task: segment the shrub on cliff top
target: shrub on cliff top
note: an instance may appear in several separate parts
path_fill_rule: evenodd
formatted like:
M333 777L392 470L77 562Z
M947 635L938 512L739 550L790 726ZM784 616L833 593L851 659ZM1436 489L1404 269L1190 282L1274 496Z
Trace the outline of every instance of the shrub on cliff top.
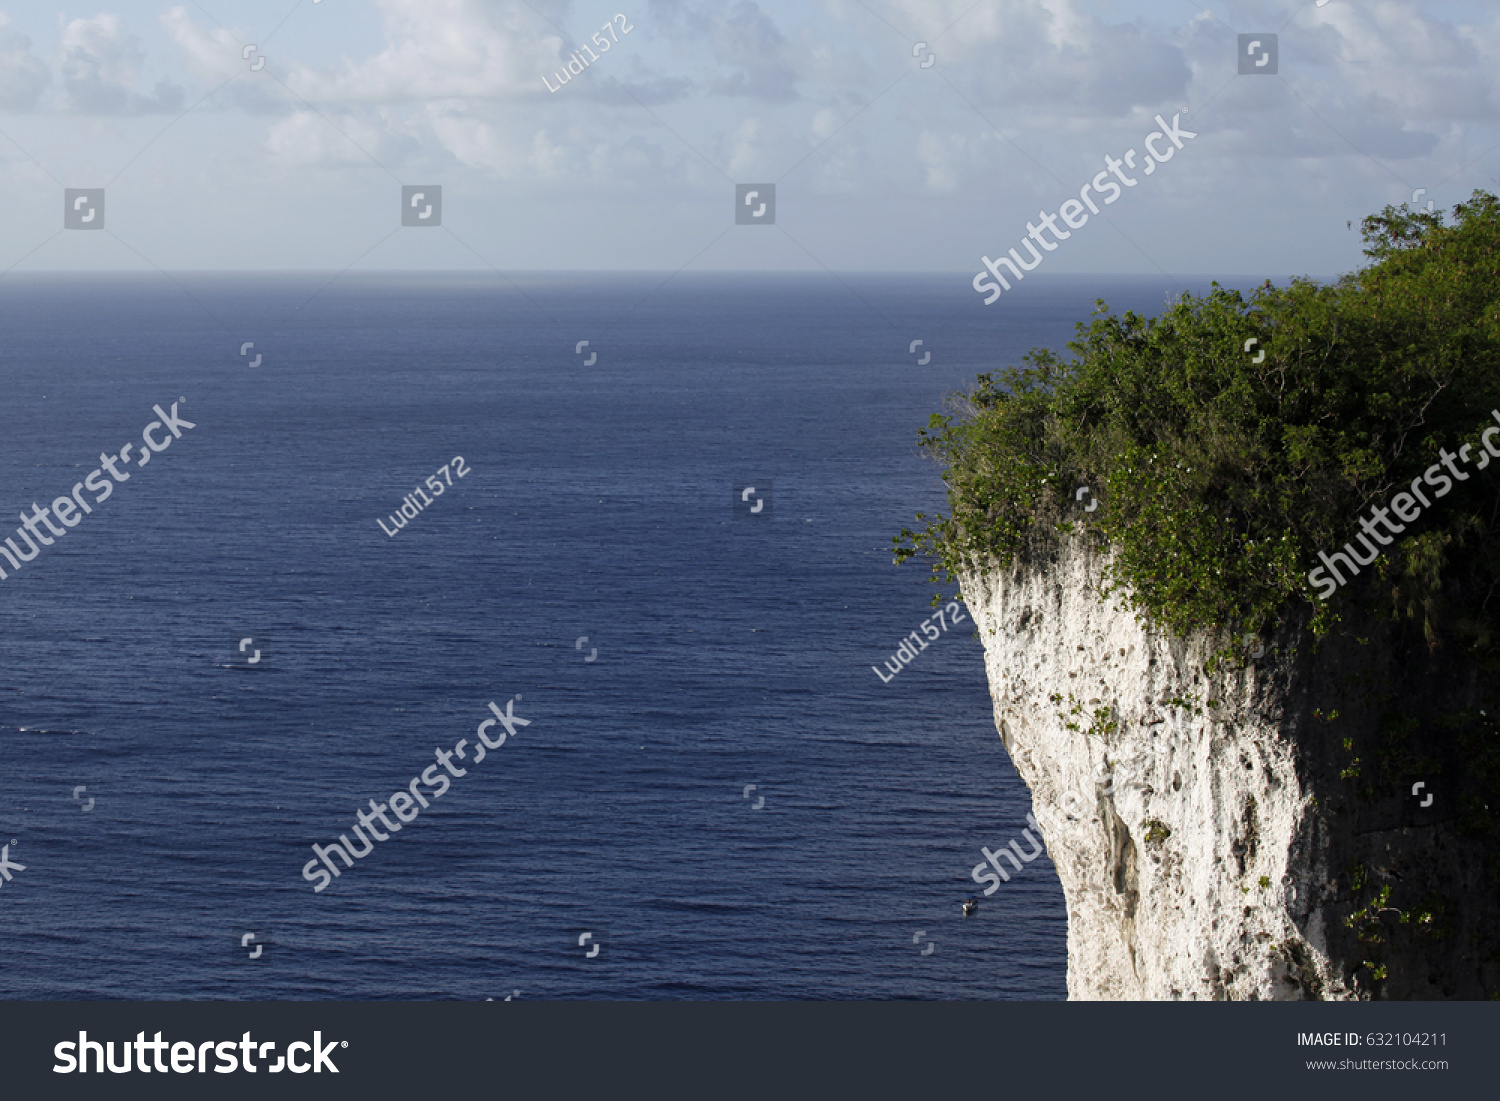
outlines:
M1316 631L1325 632L1343 600L1359 600L1421 624L1432 644L1447 633L1488 659L1500 621L1500 550L1493 539L1500 507L1500 462L1478 472L1472 451L1468 479L1431 507L1368 568L1324 604L1307 578L1321 549L1331 553L1356 537L1365 510L1383 505L1448 452L1474 442L1500 405L1500 200L1478 190L1445 221L1442 214L1389 207L1362 223L1369 266L1327 285L1300 278L1286 287L1262 286L1247 297L1216 285L1206 297L1185 294L1158 318L1111 314L1101 300L1090 323L1080 323L1069 361L1044 348L1026 355L1021 366L979 376L977 389L954 401L951 415L935 414L918 441L944 466L951 515L917 518L923 527L896 536L898 562L920 552L933 557L935 579L1013 562L1036 537L1048 538L1063 519L1081 522L1113 550L1107 581L1153 626L1182 636L1209 626L1256 632L1280 619L1288 602L1309 602ZM1087 484L1100 503L1093 513L1074 502L1074 488Z

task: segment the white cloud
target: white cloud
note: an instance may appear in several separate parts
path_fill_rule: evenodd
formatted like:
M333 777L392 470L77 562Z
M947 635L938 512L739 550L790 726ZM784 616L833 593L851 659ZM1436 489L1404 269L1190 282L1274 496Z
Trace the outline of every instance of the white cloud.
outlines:
M967 142L964 135L940 135L927 130L919 135L917 146L918 157L925 169L925 184L929 190L941 193L947 193L956 190L959 180L955 162L966 150Z
M777 162L778 146L785 148L785 143L767 139L765 134L767 127L762 118L752 117L741 123L727 139L729 176L739 179L748 179L769 171L769 166Z
M752 0L741 0L724 16L717 20L712 32L712 43L716 58L733 71L715 78L709 84L712 91L719 94L748 96L769 101L782 101L796 98L797 68L791 46L770 17Z
M268 129L265 146L275 163L283 167L314 167L369 166L374 162L388 166L398 163L419 149L419 141L392 124L392 120L377 112L321 114L298 109Z
M941 226L947 209L1003 224L1095 171L1105 152L1120 154L1184 104L1198 138L1146 200L1118 212L1138 219L1186 202L1205 225L1238 223L1237 210L1280 210L1286 194L1316 197L1342 232L1344 221L1423 185L1442 204L1492 180L1499 155L1481 159L1500 136L1500 6L1390 0L1305 6L1280 23L1280 76L1236 78L1235 29L1192 6L1126 0L651 0L628 12L636 28L555 95L543 82L598 26L562 0L378 0L304 7L265 47L266 70L252 73L240 51L256 34L238 25L225 29L187 0L121 0L120 14L58 21L56 47L48 36L51 15L0 17L0 110L90 113L83 121L48 119L15 136L44 160L116 131L131 148L151 135L121 117L175 106L175 89L148 90L160 74L202 93L231 82L153 150L155 159L178 158L206 183L262 163L255 203L280 210L300 171L369 171L371 158L407 179L514 182L507 194L546 198L537 219L581 208L584 222L612 219L622 194L643 191L687 209L736 180L781 180L787 222L822 201L830 237L861 256L876 256L895 224L873 231L852 214L872 198L934 222L930 248L965 247L965 227ZM689 246L688 221L661 228L664 255ZM536 221L513 231L547 241L574 231ZM1219 14L1249 27L1266 27L1230 1ZM925 40L936 67L920 69L910 44ZM264 36L280 17L244 16ZM202 147L221 142L236 167ZM1193 247L1208 250L1213 233L1193 235Z
M36 106L38 98L52 79L46 65L30 53L31 39L24 35L7 29L9 17L0 12L0 108L11 110L29 110Z
M1354 95L1362 111L1391 119L1409 120L1496 119L1500 114L1500 71L1494 60L1500 50L1500 20L1475 26L1449 24L1407 4L1386 1L1365 6L1342 5L1317 11L1321 24L1314 42L1319 49L1305 51L1312 58L1324 53L1340 84Z
M374 0L382 14L387 45L377 54L360 62L347 62L339 69L295 68L292 83L302 95L313 101L388 102L458 98L509 99L547 94L541 75L553 71L577 44L567 42L555 24L566 26L566 3L528 5L517 0Z
M140 39L126 30L123 20L117 15L103 13L91 19L74 19L62 27L61 48L57 61L62 89L62 104L65 109L87 114L142 114L180 111L184 104L183 90L165 81L158 82L151 95L141 95L136 90L146 58Z
M206 28L198 24L185 6L176 6L161 15L161 24L178 47L181 59L196 79L206 85L216 85L233 76L242 69L242 43L231 31L221 26Z
M982 105L1029 109L1038 117L1078 114L1093 118L1120 118L1141 105L1156 105L1183 94L1193 75L1188 59L1166 24L1157 28L1138 21L1110 22L1084 9L1076 0L1021 0L973 5L971 0L898 0L890 22L933 36L932 47L947 75L975 93Z

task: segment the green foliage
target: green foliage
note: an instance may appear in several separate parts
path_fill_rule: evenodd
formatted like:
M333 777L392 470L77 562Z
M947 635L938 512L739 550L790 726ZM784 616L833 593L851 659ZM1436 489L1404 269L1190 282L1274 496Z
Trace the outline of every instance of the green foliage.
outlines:
M1114 714L1113 707L1098 707L1093 712L1091 725L1086 734L1107 741L1118 731L1120 725Z
M1351 780L1359 778L1362 768L1362 759L1355 755L1339 773L1341 779ZM1342 746L1345 751L1353 751L1354 741L1352 737L1347 737L1342 740Z
M1336 551L1357 534L1359 517L1400 491L1448 452L1476 441L1500 403L1500 200L1477 192L1451 216L1389 207L1363 224L1369 266L1327 285L1299 278L1286 287L1262 286L1247 297L1216 285L1207 296L1184 295L1157 318L1111 314L1103 302L1069 345L1071 360L1039 348L1019 366L980 376L975 390L953 401L950 414L934 414L918 441L944 468L951 514L917 518L922 527L895 537L897 562L920 553L931 557L935 580L1015 562L1037 540L1053 539L1061 526L1078 521L1114 552L1105 584L1154 627L1181 636L1211 627L1258 634L1279 621L1290 601L1306 604L1316 633L1328 631L1341 600L1358 599L1387 614L1418 623L1431 642L1447 630L1480 659L1494 660L1500 617L1500 542L1492 538L1500 463L1479 472L1471 455L1469 479L1429 509L1368 569L1325 604L1307 578L1319 550ZM1086 485L1100 504L1089 514L1073 494ZM1243 345L1252 337L1267 354L1259 364Z
M1351 872L1351 885L1354 896L1351 900L1351 911L1344 921L1345 926L1353 931L1366 957L1360 966L1369 970L1369 978L1375 982L1389 978L1388 964L1379 962L1391 941L1381 917L1391 914L1408 935L1426 940L1441 940L1451 934L1447 900L1433 894L1417 906L1406 910L1397 909L1391 906L1392 887L1387 883L1360 905L1354 906L1367 883L1364 868L1357 866Z
M1160 701L1162 706L1187 710L1194 716L1199 716L1203 715L1203 709L1195 698L1190 696L1171 696Z

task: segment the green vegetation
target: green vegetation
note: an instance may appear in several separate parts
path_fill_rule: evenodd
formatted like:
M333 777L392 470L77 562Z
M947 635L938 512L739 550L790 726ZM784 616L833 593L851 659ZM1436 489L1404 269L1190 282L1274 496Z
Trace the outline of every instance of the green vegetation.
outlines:
M1322 668L1310 739L1338 778L1307 798L1335 833L1404 821L1418 780L1441 785L1443 822L1423 825L1474 849L1483 863L1462 905L1433 893L1445 879L1423 867L1419 849L1396 863L1381 855L1378 876L1356 861L1338 900L1340 935L1352 942L1357 984L1379 992L1399 962L1396 989L1420 988L1439 942L1463 935L1479 958L1500 958L1490 924L1467 922L1474 905L1492 914L1500 881L1500 526L1500 465L1480 442L1500 411L1500 199L1480 190L1449 215L1389 207L1363 221L1366 266L1327 285L1304 279L1243 294L1216 286L1205 296L1183 295L1155 318L1111 313L1102 301L1063 354L1036 349L1015 366L984 375L920 433L919 443L943 467L949 514L923 517L895 539L897 562L924 554L941 586L964 575L1042 563L1060 539L1081 537L1103 550L1102 596L1164 635L1212 638L1217 662L1245 660L1275 627L1307 629L1346 656L1379 640L1387 652ZM1307 576L1362 533L1361 523L1419 480L1430 489L1420 511L1349 583L1331 593ZM1061 725L1116 742L1120 724L1113 701L1052 695ZM1184 717L1214 717L1220 694L1212 682L1202 694L1154 701ZM1285 956L1309 991L1322 990L1307 953L1289 944ZM1253 804L1234 852L1243 874L1256 844ZM1140 822L1145 846L1160 850L1172 829L1154 817ZM1374 857L1356 831L1339 843L1349 856ZM1241 892L1272 890L1269 878L1246 875ZM1437 466L1454 481L1442 497L1428 472Z
M1451 638L1487 667L1496 667L1500 606L1500 541L1495 540L1500 462L1479 473L1475 453L1462 481L1325 604L1307 579L1321 549L1331 553L1355 538L1361 513L1384 504L1440 459L1438 452L1476 443L1500 403L1500 200L1479 190L1445 222L1442 214L1388 207L1362 223L1369 265L1328 285L1301 278L1282 288L1267 283L1247 297L1216 285L1206 297L1185 295L1156 318L1112 314L1101 301L1090 324L1079 324L1069 361L1044 348L1025 357L1023 366L979 376L977 388L931 419L919 442L944 466L951 515L917 518L921 528L897 536L897 561L925 553L939 583L967 571L1008 565L1073 521L1113 549L1106 585L1155 628L1182 636L1208 628L1259 633L1279 622L1291 602L1309 609L1313 631L1324 635L1350 599L1420 627L1430 645ZM1089 486L1100 506L1087 515L1073 497L1076 486Z
M1444 939L1451 934L1447 915L1448 903L1442 897L1430 896L1417 906L1403 911L1391 906L1392 887L1386 884L1376 891L1345 918L1345 926L1353 931L1366 957L1360 966L1368 971L1367 981L1380 981L1389 978L1388 965L1379 960L1389 946L1393 929L1401 926L1403 934L1431 941ZM1356 902L1368 884L1366 869L1357 863L1350 868L1350 884ZM1386 915L1391 915L1395 924L1389 927L1381 920Z

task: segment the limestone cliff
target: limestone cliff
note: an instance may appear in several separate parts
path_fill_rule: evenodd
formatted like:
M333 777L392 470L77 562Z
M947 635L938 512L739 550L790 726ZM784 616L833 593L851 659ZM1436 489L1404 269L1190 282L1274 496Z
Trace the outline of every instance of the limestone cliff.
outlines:
M1284 623L1275 636L1249 642L1245 660L1204 671L1219 637L1172 639L1146 631L1119 599L1100 599L1104 550L1082 533L1034 547L1012 567L963 576L960 584L982 639L998 731L1025 783L1068 902L1068 995L1076 999L1486 998L1500 989L1495 868L1481 837L1465 829L1464 808L1485 795L1472 780L1464 747L1496 743L1495 711L1484 714L1486 682L1475 670L1427 645L1407 648L1381 623L1347 623L1317 646L1300 623Z

